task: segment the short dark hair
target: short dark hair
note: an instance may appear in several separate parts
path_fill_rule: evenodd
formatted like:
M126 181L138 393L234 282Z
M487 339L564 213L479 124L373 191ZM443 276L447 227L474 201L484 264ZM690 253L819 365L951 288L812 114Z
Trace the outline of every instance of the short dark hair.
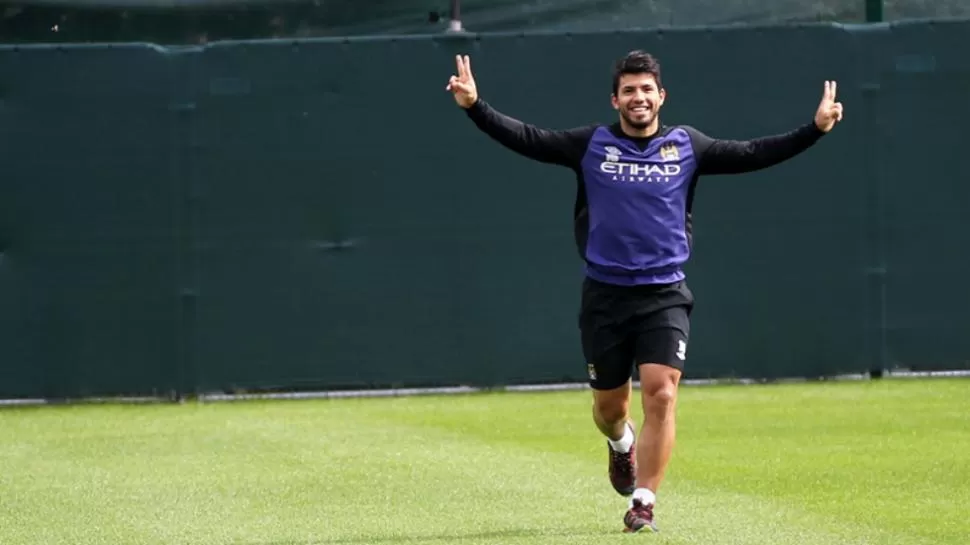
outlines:
M622 75L627 74L652 74L657 82L658 88L662 88L661 77L661 71L659 61L650 54L640 50L635 50L629 52L626 56L616 61L613 73L613 82L612 87L614 96L618 93L619 81Z

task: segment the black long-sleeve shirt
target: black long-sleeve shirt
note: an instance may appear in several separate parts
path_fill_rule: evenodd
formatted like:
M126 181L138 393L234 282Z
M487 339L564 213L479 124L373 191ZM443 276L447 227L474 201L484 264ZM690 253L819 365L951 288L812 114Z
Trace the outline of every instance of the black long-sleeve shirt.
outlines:
M664 126L652 137L634 137L624 134L619 124L584 126L566 130L542 129L500 113L480 98L466 113L479 129L504 146L524 156L540 162L568 167L576 173L578 188L574 214L577 246L587 265L587 275L601 282L623 285L669 283L684 279L682 266L689 258L691 247L691 208L698 176L746 173L770 167L793 157L811 147L824 134L812 121L787 133L744 141L714 139L687 125Z

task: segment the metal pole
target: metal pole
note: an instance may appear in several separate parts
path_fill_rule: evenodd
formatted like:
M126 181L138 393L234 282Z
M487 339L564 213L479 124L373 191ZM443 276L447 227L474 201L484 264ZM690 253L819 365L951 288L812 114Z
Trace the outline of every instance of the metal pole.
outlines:
M460 0L451 0L451 11L448 30L451 32L461 32L463 29L460 17Z
M884 19L883 11L884 5L884 0L865 0L866 22L882 22Z

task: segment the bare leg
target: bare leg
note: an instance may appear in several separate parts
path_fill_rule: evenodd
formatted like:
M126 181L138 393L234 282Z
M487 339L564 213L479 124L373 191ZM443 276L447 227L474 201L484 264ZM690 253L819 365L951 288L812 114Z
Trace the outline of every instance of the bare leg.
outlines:
M593 419L598 429L608 440L608 472L610 483L618 494L625 496L633 494L636 485L635 428L629 420L629 407L632 390L632 381L628 379L622 386L608 390L594 390Z
M656 494L664 477L671 455L675 441L675 413L678 388L681 372L667 365L655 364L642 364L639 371L642 397L644 420L636 445L637 464L636 489L645 488Z
M629 407L632 390L632 381L628 381L625 385L609 390L593 390L594 397L592 410L594 423L604 436L615 441L619 440L624 434L626 422L629 418Z

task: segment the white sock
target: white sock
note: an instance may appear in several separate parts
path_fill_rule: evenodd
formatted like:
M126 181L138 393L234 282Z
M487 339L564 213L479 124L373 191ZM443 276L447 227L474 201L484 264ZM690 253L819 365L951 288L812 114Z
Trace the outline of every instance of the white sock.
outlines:
M629 423L624 426L624 434L620 439L615 441L611 439L608 440L613 449L624 453L629 452L633 445L635 437L632 428Z
M656 501L656 497L654 492L648 489L644 488L636 488L630 500L630 507L634 506L633 505L633 500L636 499L640 500L644 505L654 504Z

